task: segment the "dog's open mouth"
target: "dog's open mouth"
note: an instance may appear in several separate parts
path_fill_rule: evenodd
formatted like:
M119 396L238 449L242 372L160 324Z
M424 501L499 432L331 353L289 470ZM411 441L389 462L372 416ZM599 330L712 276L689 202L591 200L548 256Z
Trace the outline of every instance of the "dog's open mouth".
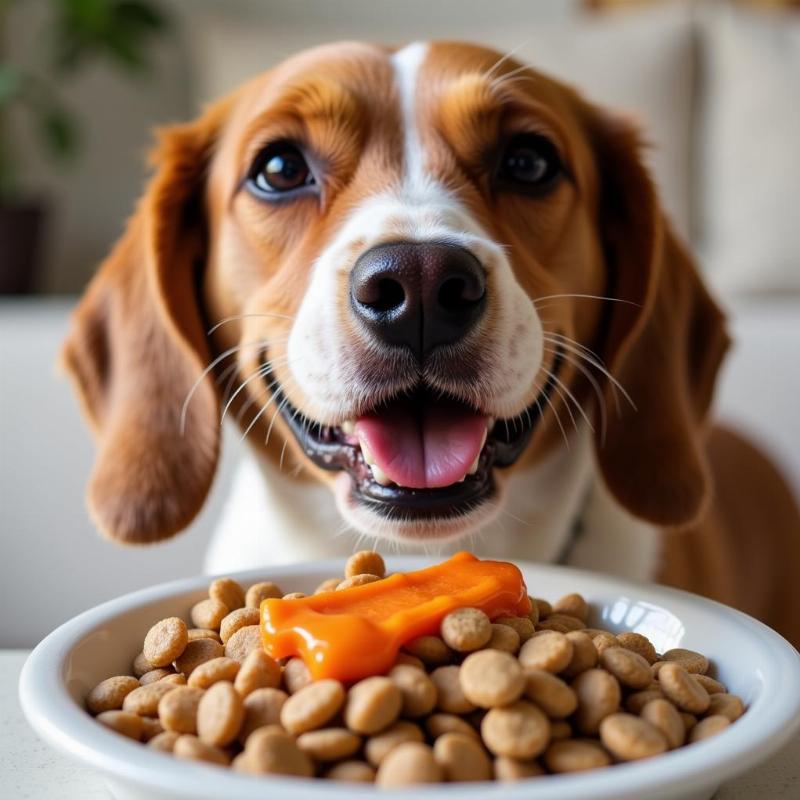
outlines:
M353 498L381 514L395 519L444 518L467 513L494 494L493 468L509 466L515 462L527 446L552 392L563 358L559 351L555 358L546 384L531 406L515 418L495 420L460 400L421 386L410 393L404 393L339 426L324 426L309 419L291 405L279 385L271 384L282 415L307 457L325 470L344 470L351 476Z

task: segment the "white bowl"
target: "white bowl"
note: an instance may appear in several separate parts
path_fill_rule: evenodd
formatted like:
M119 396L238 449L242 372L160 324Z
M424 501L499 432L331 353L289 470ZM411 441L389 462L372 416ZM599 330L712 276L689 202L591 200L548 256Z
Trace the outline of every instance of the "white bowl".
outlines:
M569 591L580 591L600 612L592 624L617 631L635 630L648 636L660 652L679 645L704 652L717 664L717 676L748 705L746 715L716 737L646 761L583 774L552 776L514 784L458 784L393 791L392 798L502 798L506 800L630 800L678 798L707 800L720 785L762 761L785 744L800 726L800 656L788 642L758 621L722 605L682 592L562 567L520 563L530 594L554 599ZM173 759L104 729L85 712L82 701L88 690L108 675L126 674L151 623L165 616L186 616L190 606L206 595L209 577L199 576L146 589L100 605L61 626L40 643L26 662L20 680L20 703L31 725L49 744L104 775L114 796L122 800L197 800L291 798L295 800L355 800L386 795L362 785L293 778L247 777L224 769ZM285 590L309 592L325 578L342 571L341 561L309 563L234 574L244 585L266 578L276 580ZM414 557L389 558L391 571L407 571L427 565L431 560Z

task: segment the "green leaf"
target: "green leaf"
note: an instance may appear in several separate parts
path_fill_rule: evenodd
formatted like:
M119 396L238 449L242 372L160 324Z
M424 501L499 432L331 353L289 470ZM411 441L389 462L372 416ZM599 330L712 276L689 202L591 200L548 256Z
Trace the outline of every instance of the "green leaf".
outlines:
M38 118L40 133L44 143L57 160L66 161L73 157L79 150L79 133L76 121L67 111L62 108L54 106L42 110Z

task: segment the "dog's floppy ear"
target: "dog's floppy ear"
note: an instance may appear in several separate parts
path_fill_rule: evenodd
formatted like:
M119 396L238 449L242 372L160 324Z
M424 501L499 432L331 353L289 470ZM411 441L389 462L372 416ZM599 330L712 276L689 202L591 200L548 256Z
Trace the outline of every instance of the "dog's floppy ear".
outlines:
M606 436L596 435L597 458L608 487L619 502L634 515L661 526L684 526L703 515L711 492L709 469L705 453L704 424L719 366L729 342L724 325L724 317L708 293L689 255L674 235L661 210L653 183L641 162L639 136L633 125L593 108L590 115L595 156L600 179L598 212L608 272L608 294L625 302L610 302L602 352L607 367L628 393L635 407L620 397L617 415L613 386L606 384L606 402L609 410Z
M198 512L209 490L216 467L219 445L218 400L212 381L200 378L210 358L198 294L198 279L206 248L201 193L209 154L225 112L222 104L211 108L199 121L162 129L152 160L156 170L124 233L91 282L72 319L71 328L62 351L62 362L73 379L84 408L98 439L99 449L88 489L88 505L94 521L106 536L127 543L147 543L168 537L184 528ZM183 402L199 379L185 418L185 429L180 425Z

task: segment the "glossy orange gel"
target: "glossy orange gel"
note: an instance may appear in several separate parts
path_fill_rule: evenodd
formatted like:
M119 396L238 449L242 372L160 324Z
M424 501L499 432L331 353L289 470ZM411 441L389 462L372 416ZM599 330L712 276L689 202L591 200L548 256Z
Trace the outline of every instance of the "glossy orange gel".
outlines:
M450 611L462 607L480 608L492 619L506 615L526 615L532 607L519 568L507 562L480 560L470 553L460 552L445 562L416 572L394 574L382 580L343 590L293 600L267 599L261 603L261 635L265 651L275 658L301 656L314 679L330 678L351 681L386 672L394 663L400 646L418 636L438 633L441 621Z

